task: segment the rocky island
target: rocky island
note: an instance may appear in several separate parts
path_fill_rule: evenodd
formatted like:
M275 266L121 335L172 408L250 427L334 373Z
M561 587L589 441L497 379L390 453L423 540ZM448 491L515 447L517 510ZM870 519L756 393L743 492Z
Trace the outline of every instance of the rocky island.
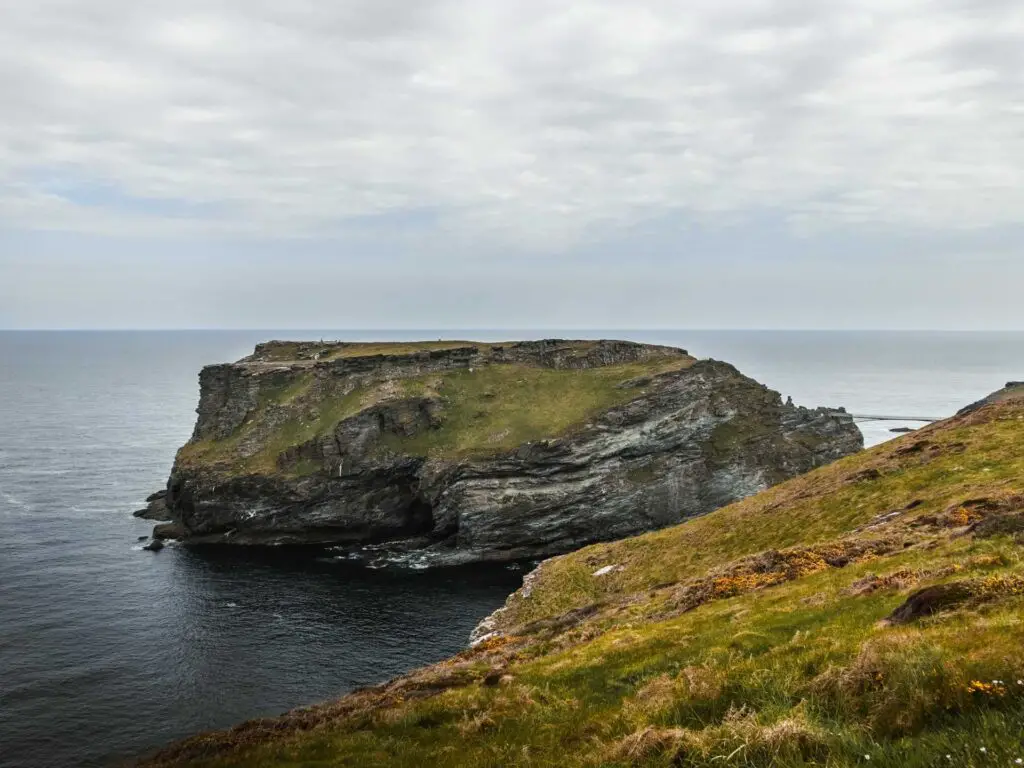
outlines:
M548 340L499 344L452 341L409 343L313 343L274 341L258 345L254 354L235 363L207 366L201 373L197 423L191 440L179 451L166 489L154 495L139 516L168 521L155 529L155 539L178 538L190 544L376 546L412 554L428 565L545 556L662 527L706 513L861 449L862 436L850 417L837 410L798 408L724 362L697 360L681 349L619 341Z

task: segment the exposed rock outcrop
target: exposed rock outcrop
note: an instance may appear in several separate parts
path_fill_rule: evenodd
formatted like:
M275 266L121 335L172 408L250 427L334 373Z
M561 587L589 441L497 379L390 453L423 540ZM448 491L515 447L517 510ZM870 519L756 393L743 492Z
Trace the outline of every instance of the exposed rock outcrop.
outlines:
M668 525L709 511L860 449L863 439L850 417L827 408L812 410L783 403L780 396L720 361L696 361L679 349L614 341L572 342L552 340L501 345L449 342L409 345L304 344L272 341L236 364L210 366L201 373L199 416L192 440L180 451L165 494L153 496L147 516L176 522L184 540L190 543L365 545L387 543L438 564L544 556Z
M147 506L134 512L133 515L138 518L155 521L166 521L171 520L173 516L166 503L167 491L163 490L149 496L146 500Z
M956 415L962 415L974 412L990 404L1001 402L1013 398L1018 398L1024 395L1024 382L1020 381L1008 381L1004 388L993 393L984 398L969 405L960 410Z

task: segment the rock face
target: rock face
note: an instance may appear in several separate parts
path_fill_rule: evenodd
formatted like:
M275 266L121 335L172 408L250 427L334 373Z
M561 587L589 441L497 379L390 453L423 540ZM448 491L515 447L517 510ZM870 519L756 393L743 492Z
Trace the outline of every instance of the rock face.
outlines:
M957 415L961 415L973 412L991 404L1019 397L1024 393L1024 381L1010 381L1005 384L1004 388L995 392L984 398L969 405L958 411Z
M153 495L148 516L171 520L187 543L369 545L414 552L430 565L539 557L676 523L712 510L862 448L862 436L847 414L829 409L810 410L783 403L780 396L720 361L695 361L682 350L617 341L581 342L553 340L496 345L453 342L407 345L302 344L271 341L237 364L209 366L200 374L201 394L194 437L179 453L165 493Z

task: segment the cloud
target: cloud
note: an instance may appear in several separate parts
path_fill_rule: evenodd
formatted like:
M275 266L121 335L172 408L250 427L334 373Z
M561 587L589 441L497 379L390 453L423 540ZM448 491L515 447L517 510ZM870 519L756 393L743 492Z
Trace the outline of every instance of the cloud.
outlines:
M664 216L690 221L735 222L770 213L798 232L841 229L947 231L1005 226L1024 217L1024 7L1007 0L837 0L827 3L791 0L583 1L517 0L349 0L345 2L226 0L149 3L132 0L0 0L0 227L115 234L334 237L377 219L412 220L426 232L463 242L556 251Z

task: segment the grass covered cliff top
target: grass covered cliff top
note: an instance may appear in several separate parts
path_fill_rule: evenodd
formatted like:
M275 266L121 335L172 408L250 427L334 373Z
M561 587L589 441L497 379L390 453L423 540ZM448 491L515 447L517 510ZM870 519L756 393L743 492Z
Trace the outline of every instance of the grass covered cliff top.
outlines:
M487 342L437 339L433 340L388 342L384 341L358 342L328 341L284 341L276 340L258 344L253 354L238 361L243 365L273 363L277 365L374 357L397 357L460 351L479 356L481 362L499 358L508 353L518 354L523 358L533 358L533 362L544 364L542 355L554 353L580 358L596 351L606 350L611 353L629 351L662 355L686 355L685 351L670 347L613 340L583 340L549 339L530 341Z
M621 542L594 546L543 563L495 621L496 635L448 661L321 706L191 739L158 754L149 765L246 766L865 766L1009 766L1024 758L1024 412L1023 391L788 482L700 519Z
M280 364L307 361L331 360L362 357L411 355L424 352L432 352L468 348L483 350L495 345L463 340L439 340L433 341L393 342L335 342L331 341L311 342L274 341L259 344L253 355L243 358L239 363L275 363Z
M560 436L606 410L635 398L640 390L627 384L692 365L696 361L683 350L622 342L554 341L487 344L475 342L359 343L269 342L237 364L246 377L242 393L254 382L258 395L244 420L227 435L196 437L178 453L179 467L209 467L228 474L316 473L325 469L313 460L283 468L279 458L290 450L328 436L340 422L387 404L403 401L432 401L435 423L429 428L386 435L381 448L408 455L452 459L499 452L528 442ZM334 360L385 358L389 365L353 374L331 367ZM446 361L443 352L464 351L468 354Z

